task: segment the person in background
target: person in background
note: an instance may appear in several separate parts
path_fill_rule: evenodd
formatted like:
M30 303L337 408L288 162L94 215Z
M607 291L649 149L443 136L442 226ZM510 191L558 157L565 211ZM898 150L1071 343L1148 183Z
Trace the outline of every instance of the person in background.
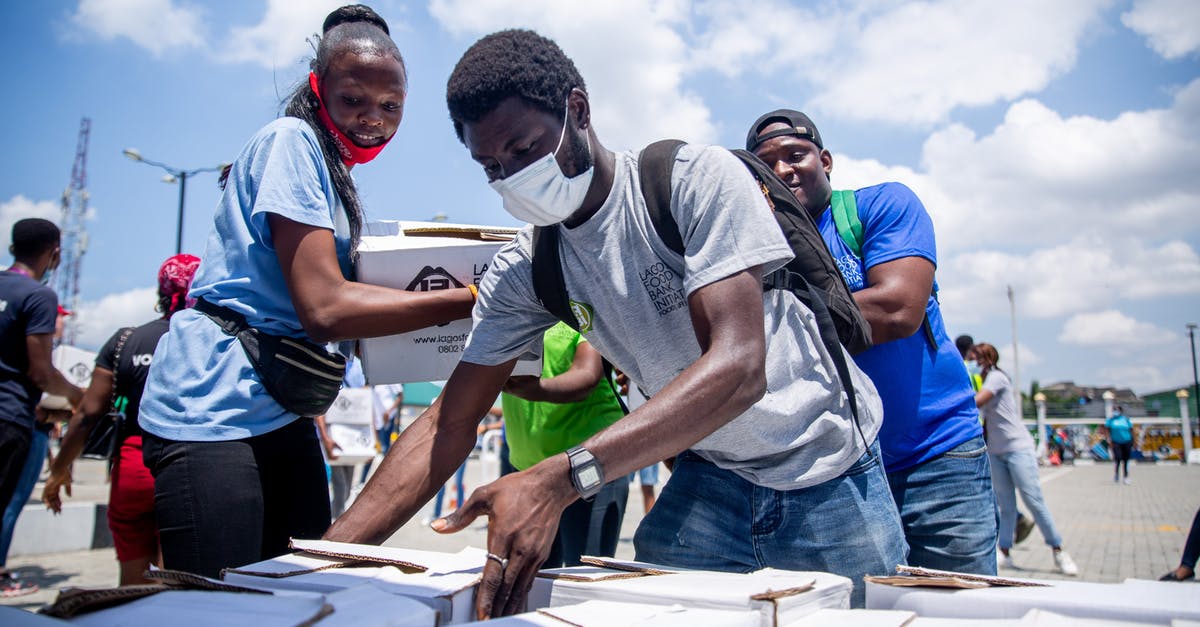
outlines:
M402 384L386 384L372 386L373 408L372 420L377 442L381 455L385 456L390 448L393 437L402 428L401 421L401 414L404 398L404 389ZM365 483L376 461L372 461L364 465L363 471L359 480L359 484Z
M1128 472L1129 461L1132 455L1134 439L1134 429L1131 421L1124 413L1123 406L1117 405L1114 409L1114 415L1106 419L1105 423L1108 433L1109 446L1114 463L1114 483L1120 483L1122 471L1124 475L1124 484L1128 485L1132 483Z
M123 406L112 467L109 503L107 514L119 565L119 585L148 583L143 575L151 564L162 565L154 509L154 480L143 460L142 432L138 424L139 409L145 384L157 344L168 329L171 317L193 304L186 296L201 259L189 254L179 254L166 259L158 271L158 299L155 309L161 314L159 318L135 328L120 329L109 338L98 353L90 384L72 417L58 456L50 465L50 474L42 493L42 501L55 513L62 512L61 490L71 495L72 465L81 453L88 437L102 416L114 408L114 400Z
M1195 579L1195 569L1197 562L1200 558L1200 509L1198 509L1194 517L1187 537L1179 566L1160 577L1160 581L1168 581L1181 582Z
M975 344L972 336L964 334L956 337L955 344L969 374L973 391L977 394L982 386L982 370L975 358L973 351ZM1036 524L1018 508L1014 544L1020 544L1030 535ZM984 420L982 411L980 417L981 425ZM985 441L986 439L986 424L985 426Z
M986 448L969 378L945 329L942 312L937 299L935 229L926 208L914 192L901 183L887 182L849 192L837 192L839 201L850 194L855 217L861 222L861 236L850 242L834 216L832 181L833 159L813 121L802 112L782 108L760 116L747 131L746 148L771 168L815 221L823 239L870 328L873 347L854 356L855 362L874 382L884 407L879 443L890 489L900 514L909 551L908 565L984 575L995 575L997 521Z
M974 355L982 368L983 386L976 396L976 402L983 413L987 431L988 453L991 460L992 478L1000 514L999 535L1000 565L1010 569L1014 567L1010 553L1015 531L1017 492L1030 511L1047 544L1052 548L1054 562L1059 571L1068 576L1078 575L1078 567L1070 556L1062 547L1062 541L1042 494L1035 455L1035 442L1022 422L1017 408L1011 381L1005 372L998 367L999 353L992 344L982 343L975 346Z
M371 161L393 137L402 119L407 91L407 69L384 20L367 6L355 5L335 9L325 20L308 77L292 92L283 116L260 128L233 161L214 215L214 224L190 295L198 299L195 307L175 315L156 352L140 412L145 460L155 478L157 513L165 567L215 578L223 568L248 564L287 553L289 538L318 538L330 524L330 510L324 462L312 416L285 409L281 401L311 390L267 389L238 338L230 333L240 320L279 347L301 346L296 355L326 368L290 368L281 360L259 366L300 380L309 375L323 384L326 372L352 353L352 340L401 333L468 317L474 302L474 287L424 292L391 289L355 281L355 253L365 216L350 168ZM338 342L340 355L329 354L323 344Z
M630 483L639 483L642 497L644 514L648 513L655 503L656 497L655 492L659 479L659 462L633 472L629 477ZM648 399L642 390L623 373L618 373L616 379L620 392L627 397L627 407L630 412L645 403Z
M53 222L38 218L27 218L18 221L12 226L10 251L14 259L10 267L0 272L0 504L7 508L17 490L33 446L37 405L44 392L65 397L71 406L78 405L84 390L72 384L52 364L52 351L58 320L58 302L54 291L45 285L51 273L60 263L61 232ZM38 586L20 580L4 566L0 564L0 597L12 597L37 592Z
M323 448L330 485L330 496L331 518L335 518L345 511L346 503L353 488L355 465L335 463L339 457L337 452L340 448L330 435L326 418L323 414L314 418L318 435ZM343 389L360 388L366 387L365 378L360 361L352 356L347 362L345 374L343 378Z
M546 331L543 337L543 369L540 377L527 375L510 377L504 386L501 401L510 462L518 471L528 469L547 458L564 452L625 416L612 384L606 377L601 356L579 332L560 322ZM561 516L552 548L542 568L580 565L583 555L613 557L616 550L628 495L628 482L624 476L608 482L592 499L578 499L566 507Z
M57 423L70 418L71 414L70 409L50 409L40 403L35 409L35 419L30 448L18 484L3 513L3 517L0 523L0 569L5 568L17 522L32 493L47 459L52 459L50 448L50 435ZM56 344L61 340L65 317L71 315L70 311L58 304L54 340ZM29 583L24 589L34 591L38 589L36 584Z

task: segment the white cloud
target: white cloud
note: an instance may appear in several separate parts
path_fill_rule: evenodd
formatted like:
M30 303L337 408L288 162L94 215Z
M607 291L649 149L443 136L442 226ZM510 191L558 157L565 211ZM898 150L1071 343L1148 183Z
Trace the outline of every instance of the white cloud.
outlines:
M1165 58L1171 60L1195 53L1200 49L1200 4L1192 0L1135 0L1131 9L1121 15L1121 22L1132 30L1147 38L1149 47Z
M1066 321L1062 331L1058 338L1062 343L1080 346L1125 349L1151 346L1170 343L1179 339L1177 334L1149 323L1139 321L1119 311L1111 309L1099 312L1076 314Z
M317 33L326 15L333 9L344 4L341 0L268 0L265 14L261 22L253 26L232 28L227 42L221 46L217 55L220 61L253 63L268 68L286 67L304 56L313 54L306 39Z
M972 230L965 237L946 240L951 246L975 248L990 241L1036 246L1060 242L1078 233L1123 234L1160 238L1168 234L1179 236L1200 229L1200 213L1193 209L1200 201L1200 177L1195 177L1192 164L1200 162L1200 81L1194 81L1179 91L1169 109L1126 112L1111 120L1082 116L1065 118L1035 100L1014 103L997 129L982 138L955 124L930 136L923 146L923 172L935 180L947 199L953 199L954 211L966 216Z
M7 254L7 247L11 242L11 232L13 224L19 220L26 218L41 218L49 220L58 224L61 217L61 209L58 203L50 201L33 201L19 194L0 204L0 237L5 242L4 253Z
M80 0L77 11L71 16L71 22L78 28L95 34L106 40L125 38L159 56L171 49L201 48L204 44L200 10L171 0Z
M683 79L688 67L689 51L678 30L685 30L686 2L643 3L637 0L613 0L601 3L566 3L555 0L531 0L519 3L502 0L432 0L429 12L452 34L475 37L506 28L530 28L554 40L575 63L587 83L597 131L610 150L638 147L658 138L677 137L691 141L712 142L718 138L710 111L699 96L683 87Z
M139 325L154 319L158 314L153 310L157 300L157 288L147 287L107 295L96 301L85 302L80 305L72 322L76 326L76 345L91 350L96 350L121 327Z
M1107 308L1125 299L1142 299L1183 294L1200 294L1200 256L1189 244L1174 240L1158 246L1127 238L1104 239L1097 236L1081 236L1058 245L1023 254L1004 252L998 247L944 257L940 261L938 273L941 300L958 311L981 316L1008 309L1006 286L1013 285L1020 315L1035 318L1049 318Z
M985 0L908 2L868 0L830 8L820 5L800 9L772 0L751 3L703 2L696 9L710 27L698 33L697 64L731 75L754 72L770 78L772 84L812 94L810 101L793 103L818 112L854 119L926 124L942 121L955 107L984 105L1011 100L1038 91L1074 66L1079 45L1110 0L1082 0L1047 3L1035 0L998 3Z

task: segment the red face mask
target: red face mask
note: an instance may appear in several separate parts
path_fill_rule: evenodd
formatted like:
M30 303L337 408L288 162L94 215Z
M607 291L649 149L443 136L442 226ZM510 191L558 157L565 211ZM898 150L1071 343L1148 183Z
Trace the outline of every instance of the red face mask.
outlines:
M349 137L336 127L325 106L318 87L318 79L315 73L310 72L309 79L310 88L319 101L318 118L329 132L333 135L334 142L338 149L343 162L347 167L357 164L367 163L375 158L390 141L390 138L378 146L370 147L361 147L353 143Z

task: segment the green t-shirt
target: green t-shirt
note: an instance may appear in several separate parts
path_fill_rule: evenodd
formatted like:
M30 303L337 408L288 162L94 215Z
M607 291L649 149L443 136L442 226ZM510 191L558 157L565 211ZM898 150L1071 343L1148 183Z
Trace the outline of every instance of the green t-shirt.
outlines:
M528 401L506 393L502 394L501 400L511 464L519 470L527 469L546 458L564 452L623 417L623 413L611 385L603 378L583 401L564 404ZM557 376L569 370L573 362L578 344L585 341L579 333L561 322L544 333L542 379Z

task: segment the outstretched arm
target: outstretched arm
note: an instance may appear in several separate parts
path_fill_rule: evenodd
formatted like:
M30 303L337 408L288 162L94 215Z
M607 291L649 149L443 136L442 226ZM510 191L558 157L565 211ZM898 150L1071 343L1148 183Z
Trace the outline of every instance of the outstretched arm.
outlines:
M555 377L544 378L533 376L521 376L511 377L504 386L504 391L529 401L560 403L568 403L581 401L588 397L597 384L604 376L603 362L600 354L586 342L581 342L577 345L571 367L565 372Z
M26 335L26 346L28 357L27 376L45 393L66 397L72 406L78 405L83 394L83 389L69 382L53 365L52 357L53 339L52 334L47 333Z
M82 452L88 438L100 418L109 409L114 381L113 372L97 366L93 370L91 381L81 400L75 408L69 423L67 434L62 440L59 453L50 464L50 476L47 480L42 493L42 500L48 508L57 513L61 511L60 489L65 489L67 495L71 497L72 465Z
M406 332L469 317L475 300L467 288L429 292L412 292L350 281L344 279L337 261L333 232L328 229L303 224L271 213L268 220L274 245L297 314L306 334L315 341L325 342L374 337Z
M456 367L438 399L394 442L383 462L348 511L336 520L325 535L325 539L345 542L379 544L386 540L428 502L474 448L477 426L492 404L516 360L496 366L484 366L462 362Z
M688 303L702 355L639 409L584 442L603 468L605 477L619 477L684 450L743 413L766 393L765 348L760 267L754 267L700 288L690 295ZM507 562L488 559L477 595L476 611L478 619L521 612L534 576L549 551L562 511L579 496L570 481L568 455L558 454L524 471L506 476L476 490L460 509L433 524L436 530L448 532L464 529L478 516L489 516L487 551Z

